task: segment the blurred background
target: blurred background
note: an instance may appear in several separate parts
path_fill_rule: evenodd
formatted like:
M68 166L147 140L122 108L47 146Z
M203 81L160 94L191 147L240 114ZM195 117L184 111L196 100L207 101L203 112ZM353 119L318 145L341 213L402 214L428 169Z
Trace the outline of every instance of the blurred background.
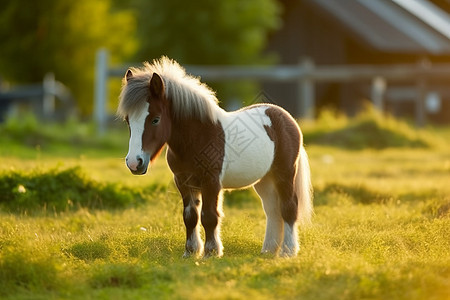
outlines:
M285 107L296 117L314 119L326 108L352 115L358 113L366 102L371 102L378 110L409 119L421 126L430 123L450 124L450 0L345 0L339 1L317 0L228 0L220 1L200 0L187 3L181 0L150 1L146 0L44 0L38 1L16 0L0 0L0 121L30 112L40 120L95 120L102 132L108 122L113 121L122 77L128 67L166 55L176 60L215 89L224 108L233 109L256 102L269 101Z
M0 0L0 299L309 299L450 299L450 17L450 0ZM283 106L299 120L311 165L315 213L313 224L298 231L303 246L297 259L273 260L270 255L258 255L264 234L264 214L257 193L248 189L225 193L223 237L227 255L220 259L182 259L184 240L182 202L165 159L156 159L146 176L133 176L124 164L130 138L126 123L115 116L122 79L128 67L141 65L163 55L173 58L216 91L221 106L229 111L257 102L270 102Z

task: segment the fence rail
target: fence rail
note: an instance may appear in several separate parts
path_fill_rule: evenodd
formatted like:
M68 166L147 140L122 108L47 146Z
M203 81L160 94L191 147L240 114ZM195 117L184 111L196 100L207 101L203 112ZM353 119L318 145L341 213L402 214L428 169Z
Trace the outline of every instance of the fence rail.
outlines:
M398 81L399 80L409 80L421 77L432 79L441 79L450 75L450 64L431 65L415 64L394 65L386 66L362 65L344 65L322 66L316 66L306 60L304 62L297 65L259 66L248 66L210 65L206 66L186 65L185 67L188 72L209 81L219 81L241 79L247 79L265 81L294 81L306 78L316 81L349 82L350 81L371 80L376 77L382 77L388 80ZM108 70L108 76L115 77L123 77L129 66L117 66ZM309 66L304 66L306 61Z
M438 64L432 65L423 61L417 64L379 65L315 65L312 60L305 58L297 65L259 66L209 66L185 65L186 71L205 80L212 81L241 80L246 79L260 81L289 82L298 83L298 101L300 105L300 117L313 119L315 103L315 82L340 82L345 83L365 81L371 83L371 92L369 96L377 107L382 108L388 84L398 81L412 81L416 86L416 123L421 127L425 122L425 113L424 104L429 81L440 80L450 87L450 64ZM110 67L108 63L108 52L103 49L97 53L95 116L101 133L105 130L106 113L105 108L107 91L106 86L109 77L123 77L128 67L134 64Z
M54 118L59 114L65 117L75 112L75 101L70 91L63 83L56 80L53 73L47 73L44 77L42 84L20 85L11 89L3 90L0 89L0 103L4 112L0 111L0 113L7 113L8 109L16 103L23 103L23 102L31 104L36 108L39 115L44 118ZM56 107L56 100L59 100L60 105L59 113ZM3 117L1 114L0 119Z

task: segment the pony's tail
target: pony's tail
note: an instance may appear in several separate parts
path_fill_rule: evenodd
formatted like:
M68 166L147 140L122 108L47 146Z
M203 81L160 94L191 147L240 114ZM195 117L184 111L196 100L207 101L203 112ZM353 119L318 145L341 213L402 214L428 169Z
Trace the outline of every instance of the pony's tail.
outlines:
M298 200L298 223L302 225L306 225L311 223L311 219L313 212L313 205L312 200L313 192L312 188L311 179L310 168L307 154L305 149L302 144L300 147L300 152L297 165L297 171L295 181L295 188Z

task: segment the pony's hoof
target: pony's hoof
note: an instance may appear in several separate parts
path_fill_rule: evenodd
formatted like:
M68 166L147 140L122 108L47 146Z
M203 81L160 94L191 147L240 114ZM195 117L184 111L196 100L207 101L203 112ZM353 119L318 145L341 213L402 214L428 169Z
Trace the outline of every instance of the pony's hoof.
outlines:
M193 258L198 258L202 256L203 252L202 250L200 251L193 251L185 250L185 251L182 257L188 259L186 258L195 257Z
M298 250L296 249L282 249L279 254L280 257L285 258L292 258L297 256Z
M260 254L262 258L273 259L271 258L276 258L277 256L277 252L274 253L273 251L269 251L265 250L267 251L261 251L261 254Z
M211 249L213 250L205 251L204 257L203 255L203 258L207 259L213 257L217 258L221 258L223 255L223 251L219 251L216 249Z
M223 256L223 247L221 242L212 241L208 241L205 243L204 252L204 258L214 257L218 257L219 258Z

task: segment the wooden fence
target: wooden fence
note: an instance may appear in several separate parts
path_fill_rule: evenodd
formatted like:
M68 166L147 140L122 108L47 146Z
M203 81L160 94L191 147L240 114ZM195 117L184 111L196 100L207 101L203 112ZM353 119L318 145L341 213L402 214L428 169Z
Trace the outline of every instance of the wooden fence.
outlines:
M301 118L312 118L315 114L315 83L320 82L339 82L346 83L367 81L372 85L369 97L379 109L383 109L384 100L389 84L401 81L407 81L414 82L416 86L415 92L416 122L418 126L423 126L426 122L424 105L428 92L429 82L438 80L450 88L450 64L443 64L433 65L423 62L417 64L379 65L315 65L312 60L305 58L297 65L255 66L207 66L189 65L185 66L187 72L200 77L205 81L221 81L241 79L260 81L290 82L297 83L298 89L298 101L300 105ZM108 61L108 52L102 49L97 54L95 93L95 119L98 123L100 132L105 130L106 115L107 81L109 77L122 77L129 66L138 64L110 67Z
M11 89L3 90L0 89L0 122L3 117L3 114L7 114L11 108L15 108L20 103L25 103L32 107L34 112L41 118L50 119L59 117L64 118L76 112L75 101L69 89L62 83L56 80L53 73L47 73L44 78L42 84L19 85ZM57 99L59 102L58 109L56 109Z

